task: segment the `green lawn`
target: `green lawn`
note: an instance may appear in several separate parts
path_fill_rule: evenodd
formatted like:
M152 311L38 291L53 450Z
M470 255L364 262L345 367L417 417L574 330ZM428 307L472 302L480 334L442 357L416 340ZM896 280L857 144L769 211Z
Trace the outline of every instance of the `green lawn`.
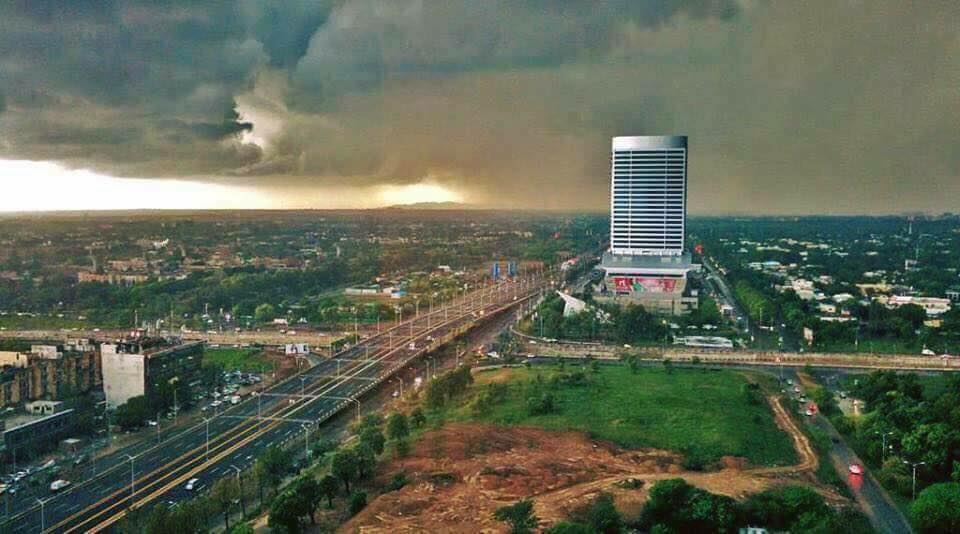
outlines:
M454 420L477 419L503 425L528 425L558 430L579 430L628 448L651 447L680 451L708 462L725 455L743 456L756 465L784 465L796 462L796 454L788 435L779 430L767 403L750 404L743 389L746 378L736 372L676 369L671 374L661 368L641 368L635 375L625 366L602 366L598 374L587 371L592 383L584 386L557 385L553 391L558 401L559 413L531 416L525 400L534 388L530 385L539 373L547 383L553 374L560 372L557 367L529 367L478 374L472 394L483 389L485 383L503 379L506 372L509 386L505 399L492 405L486 413L476 415L466 404L446 414Z
M272 369L272 363L260 349L236 348L220 347L222 348L207 348L204 354L204 364L215 362L221 364L226 371L239 370L247 372L261 371L261 367L266 370Z

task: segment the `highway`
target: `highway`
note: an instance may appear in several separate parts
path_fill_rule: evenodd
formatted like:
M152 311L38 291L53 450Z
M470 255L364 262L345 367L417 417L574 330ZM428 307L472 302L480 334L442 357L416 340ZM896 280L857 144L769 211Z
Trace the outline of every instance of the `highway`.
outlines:
M427 352L501 311L521 305L541 291L544 281L534 276L517 282L503 282L476 290L428 313L423 313L364 340L316 366L270 387L263 392L173 435L162 437L162 442L145 440L101 458L84 469L82 477L61 493L44 495L37 501L37 495L17 494L10 503L11 515L4 524L4 530L13 532L80 532L105 530L123 518L130 506L138 507L151 506L159 502L178 502L193 495L184 488L189 479L198 478L201 486L208 488L218 479L250 467L261 452L271 445L285 445L294 440L304 441L307 430L314 436L321 425L342 410L360 410L360 397Z

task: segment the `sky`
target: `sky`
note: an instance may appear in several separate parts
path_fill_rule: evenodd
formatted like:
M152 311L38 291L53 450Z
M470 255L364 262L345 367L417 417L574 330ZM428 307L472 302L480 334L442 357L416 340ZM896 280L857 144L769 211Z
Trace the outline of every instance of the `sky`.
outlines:
M855 0L442 0L228 0L213 2L138 0L16 0L0 3L0 211L161 208L355 208L419 202L460 202L501 208L601 210L608 206L610 136L683 134L689 136L689 211L694 214L894 213L960 211L960 5L952 1Z

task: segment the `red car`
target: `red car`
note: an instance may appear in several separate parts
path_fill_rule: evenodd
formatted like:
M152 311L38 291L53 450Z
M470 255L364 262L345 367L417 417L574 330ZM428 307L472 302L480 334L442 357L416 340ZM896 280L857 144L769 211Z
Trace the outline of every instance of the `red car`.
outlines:
M850 463L849 469L850 473L854 475L862 475L864 471L862 466L860 464L855 463L851 464Z

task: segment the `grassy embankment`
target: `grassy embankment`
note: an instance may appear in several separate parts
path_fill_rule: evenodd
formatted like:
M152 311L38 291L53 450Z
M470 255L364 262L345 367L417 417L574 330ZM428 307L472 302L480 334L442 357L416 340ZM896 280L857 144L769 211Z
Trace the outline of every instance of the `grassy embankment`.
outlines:
M246 372L259 372L263 369L268 370L272 369L273 364L269 358L259 349L222 347L220 348L207 348L204 354L204 364L219 363L225 371L240 370Z
M461 403L429 412L433 420L479 421L501 425L524 425L556 430L584 431L596 438L611 441L626 448L652 447L678 451L700 463L708 463L727 455L745 457L753 465L789 465L797 460L790 438L776 426L770 408L763 400L751 399L745 390L747 380L742 374L730 371L648 368L640 368L634 373L625 366L601 366L597 372L585 370L587 385L551 384L551 379L561 373L580 370L569 366L565 369L542 367L504 369L479 373ZM481 413L469 405L471 400L494 381L508 384L504 396ZM556 411L533 416L527 399L535 392L549 391L555 397Z

